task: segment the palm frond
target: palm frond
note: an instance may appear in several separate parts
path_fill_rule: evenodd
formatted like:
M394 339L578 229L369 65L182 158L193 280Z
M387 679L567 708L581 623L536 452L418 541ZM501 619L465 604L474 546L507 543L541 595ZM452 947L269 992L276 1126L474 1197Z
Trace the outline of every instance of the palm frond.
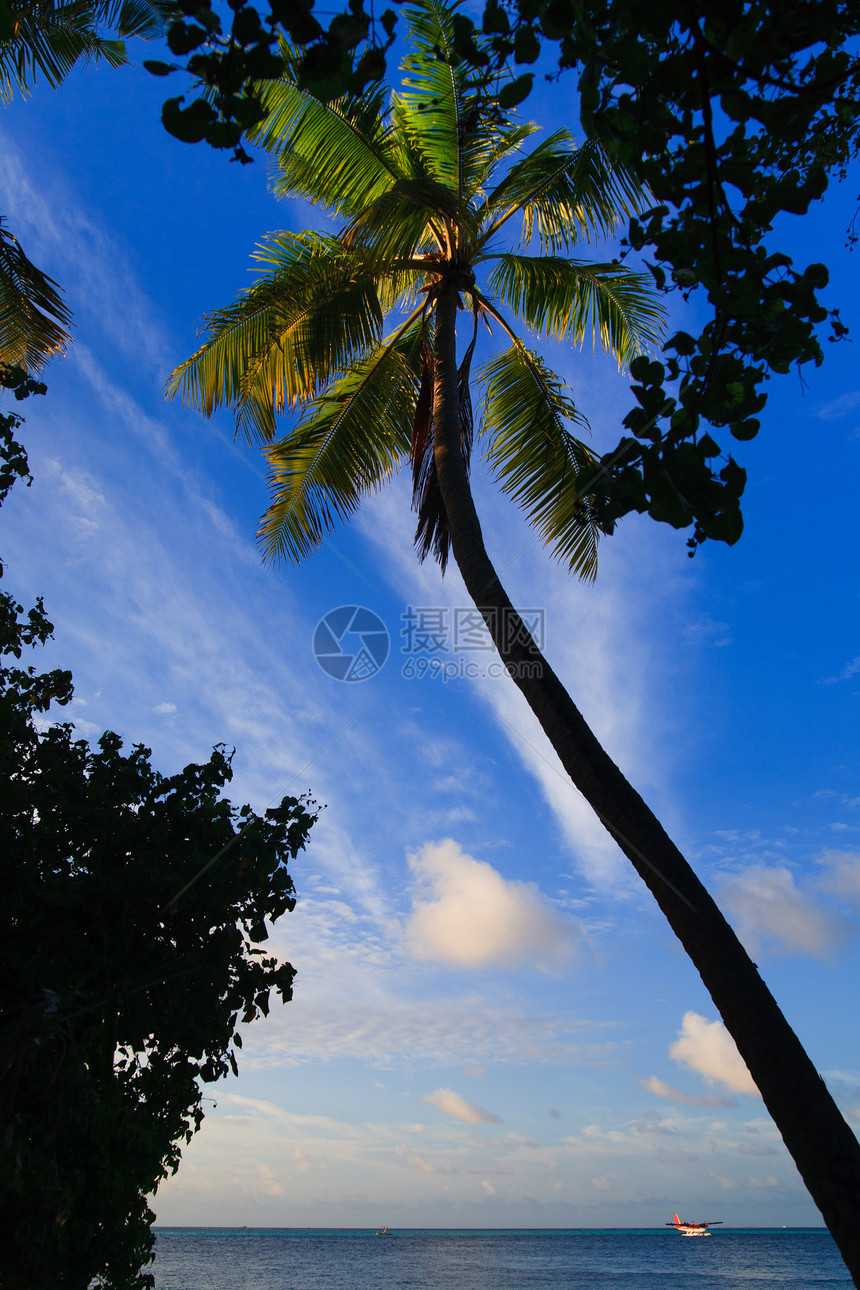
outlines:
M482 127L474 131L476 137L472 149L471 164L468 171L467 198L473 201L480 195L502 162L513 153L517 152L522 144L540 128L533 122L515 122L505 119L499 121L496 129L490 130Z
M647 202L647 193L629 169L612 161L598 141L588 140L576 149L567 130L561 130L543 141L527 156L513 165L503 180L489 195L480 213L488 222L482 239L486 242L513 216L521 216L523 246L536 234L544 250L554 255L578 242L611 236L627 218Z
M417 0L405 10L413 47L402 60L404 89L393 97L392 124L403 150L404 166L410 165L414 174L424 174L445 185L461 197L469 199L481 188L495 164L536 127L518 125L475 81L473 68L456 52L455 19L460 3L447 4L439 0ZM486 43L479 33L475 40L480 49ZM512 131L519 136L514 143Z
M433 279L433 261L432 256L428 257L411 257L405 261L394 259L384 267L387 271L380 269L377 284L379 302L384 314L389 315L393 310L412 311L423 290Z
M554 339L566 338L581 344L590 332L594 346L598 343L616 357L620 367L627 366L637 355L647 352L660 342L663 330L664 312L650 289L647 278L616 263L603 264L583 262L554 256L538 257L506 253L498 255L498 261L490 276L490 288L538 334Z
M103 0L94 8L99 23L124 38L135 37L146 39L156 38L163 34L165 23L176 14L176 7L168 0Z
M277 195L300 195L333 211L349 216L359 213L401 177L395 150L390 146L382 112L384 87L378 87L359 97L349 97L323 104L288 78L264 83L258 89L267 117L249 133L249 138L270 152L278 153Z
M488 436L486 455L500 484L523 509L555 555L583 578L591 581L596 574L598 530L591 513L588 496L582 492L581 477L591 471L596 459L587 446L569 432L564 421L584 422L562 384L538 357L518 341L486 365L479 378L486 383L483 432Z
M103 59L114 68L128 62L124 40L109 38L104 32L116 32L119 37L138 36L146 38L160 35L162 28L162 15L168 11L168 4L134 0L108 0L101 4L90 0L31 0L13 10L15 25L12 37L0 45L0 99L10 102L16 87L23 96L28 93L38 74L52 87L59 86L79 59Z
M453 228L474 233L475 227L471 212L455 191L442 183L426 177L413 177L399 180L373 201L351 222L344 236L345 243L363 248L363 253L379 260L401 260L426 254L432 250L448 250L446 230Z
M208 314L203 321L208 335L200 349L172 373L167 386L168 398L180 394L183 401L209 417L219 405L234 407L237 431L252 439L272 440L276 431L276 419L289 407L314 396L339 369L376 342L383 324L373 275L334 237L305 232L271 234L261 246L259 258L273 265L273 269L226 308Z
M31 372L39 370L51 355L62 353L70 339L71 313L61 297L58 284L29 261L17 240L4 226L0 216L0 362L21 367Z
M455 53L453 16L457 5L450 6L439 0L423 0L404 9L413 46L402 61L404 90L393 99L394 122L398 133L410 142L421 162L421 172L460 195L464 192L462 143L464 98L468 82L468 70L460 57Z
M420 382L420 355L423 325L423 310L416 313L399 332L354 363L309 406L306 417L287 436L267 450L272 473L272 499L258 535L266 558L285 558L298 562L319 546L327 533L353 513L365 495L382 487L407 457Z

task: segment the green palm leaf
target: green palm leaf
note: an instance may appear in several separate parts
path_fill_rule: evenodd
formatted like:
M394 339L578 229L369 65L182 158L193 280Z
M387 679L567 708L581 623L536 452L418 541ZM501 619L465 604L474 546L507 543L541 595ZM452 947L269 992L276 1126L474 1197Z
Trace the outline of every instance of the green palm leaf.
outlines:
M472 147L472 164L469 170L466 195L471 201L483 195L484 186L491 178L494 172L511 154L518 151L522 143L540 128L531 122L508 123L507 117L497 130L480 130L474 132L477 136Z
M401 177L396 150L392 149L381 113L383 87L360 97L323 104L288 78L265 83L258 89L268 116L249 136L252 140L269 151L278 153L279 172L276 181L276 193L299 195L346 216L357 214ZM289 59L290 46L282 46Z
M464 101L468 80L468 70L454 51L453 9L438 0L425 0L421 6L411 6L405 10L413 46L402 62L404 91L395 96L393 108L395 128L404 141L408 140L420 161L422 173L460 195L464 192L463 171L464 160L460 144L463 131Z
M272 500L259 534L265 557L284 557L298 562L319 546L328 532L351 515L365 495L382 487L408 456L421 373L420 356L423 306L391 340L382 343L353 365L308 407L308 414L288 436L267 450L272 472Z
M15 238L4 226L0 216L0 363L21 366L29 371L38 371L52 354L61 353L69 341L70 311L61 298L59 285L31 263Z
M39 73L51 87L59 86L79 59L103 59L112 66L119 66L128 62L124 40L106 38L101 28L116 32L120 37L131 36L153 37L161 33L163 15L169 11L169 5L158 0L112 0L108 3L95 4L90 0L32 0L13 9L14 29L12 37L0 44L0 99L10 102L16 87L25 96Z
M171 374L167 388L169 398L180 392L183 401L208 416L221 405L234 407L237 429L250 438L273 439L277 418L288 408L315 395L337 371L377 340L383 323L374 276L334 237L309 233L271 235L260 247L258 258L273 265L274 271L266 275L225 309L211 312L204 320L208 335L202 347Z
M115 31L123 38L136 37L147 39L157 38L163 33L165 21L175 15L175 7L167 0L105 0L96 7L97 20L110 30Z
M489 241L509 218L519 215L522 220L522 244L527 245L536 233L544 250L554 254L579 242L612 236L622 222L642 206L646 199L646 192L627 168L611 161L600 144L589 139L577 150L567 130L561 130L546 139L526 157L513 165L503 180L489 195L481 212L490 222L482 240Z
M426 0L405 9L413 47L402 61L404 90L393 97L393 129L404 143L404 158L411 156L416 170L443 184L462 197L473 197L494 166L536 128L530 124L515 124L512 117L494 104L492 112L487 111L486 91L474 83L472 70L456 51L454 18L459 4L446 4L438 0ZM479 49L486 44L478 35L477 42Z
M457 228L461 240L476 236L476 228L472 213L454 190L435 180L423 177L399 180L368 206L351 224L344 235L346 243L362 247L362 252L379 262L405 260L439 250L445 251L451 241L451 230Z
M490 278L491 289L538 334L554 339L566 338L581 344L590 331L593 341L615 355L621 367L659 343L663 329L663 313L655 299L647 293L647 278L616 263L604 264L582 262L559 257L535 257L513 254L501 254Z
M558 558L584 579L591 580L596 575L598 530L591 517L587 496L582 494L581 477L591 471L596 459L589 449L566 429L566 420L585 424L562 384L538 356L518 341L484 367L478 378L486 384L483 429L488 438L485 453L502 487L514 498Z

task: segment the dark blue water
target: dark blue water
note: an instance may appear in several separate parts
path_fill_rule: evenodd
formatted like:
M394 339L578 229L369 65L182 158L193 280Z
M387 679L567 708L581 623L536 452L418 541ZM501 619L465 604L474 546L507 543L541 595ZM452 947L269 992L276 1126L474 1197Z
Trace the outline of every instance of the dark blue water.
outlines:
M666 1230L482 1231L398 1230L383 1238L370 1231L306 1229L175 1229L159 1228L154 1276L157 1290L533 1290L774 1290L850 1289L852 1283L829 1233L819 1229L719 1230L705 1239L690 1239Z

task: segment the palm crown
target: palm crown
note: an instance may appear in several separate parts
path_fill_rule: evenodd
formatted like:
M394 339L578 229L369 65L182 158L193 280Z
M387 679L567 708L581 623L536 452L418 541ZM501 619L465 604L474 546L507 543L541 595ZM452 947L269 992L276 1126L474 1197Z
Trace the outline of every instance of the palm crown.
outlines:
M577 242L608 236L644 197L633 177L590 141L577 149L566 129L557 131L529 150L524 147L537 128L506 113L453 52L453 10L434 0L421 0L406 11L411 40L399 93L378 86L360 98L325 104L298 86L291 73L295 51L285 50L287 74L264 88L267 117L256 140L278 157L277 192L318 202L342 222L337 234L275 232L256 249L266 272L228 307L206 315L204 345L172 374L167 389L209 416L222 403L234 407L238 432L267 444L274 493L260 533L266 554L302 558L408 459L412 462L421 556L433 550L444 567L450 542L433 457L434 303L443 282L455 280L472 328L459 369L460 442L467 465L474 433L469 376L480 323L505 335L509 344L476 374L485 396L476 428L492 470L560 558L585 577L595 572L597 530L579 484L595 458L568 427L583 421L563 384L513 330L508 316L519 317L538 336L581 342L590 332L625 365L659 336L662 313L641 276L616 263L586 263L568 254ZM277 418L298 404L302 413L285 437L277 438Z

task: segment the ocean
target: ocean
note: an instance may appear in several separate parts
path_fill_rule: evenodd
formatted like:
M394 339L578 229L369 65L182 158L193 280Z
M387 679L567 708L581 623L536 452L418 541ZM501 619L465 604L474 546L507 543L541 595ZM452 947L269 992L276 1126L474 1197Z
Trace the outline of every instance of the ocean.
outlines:
M850 1290L852 1283L829 1233L823 1229L718 1229L705 1239L689 1239L669 1230L397 1230L381 1238L373 1230L158 1228L154 1273L157 1290L551 1290L806 1290L828 1287Z

